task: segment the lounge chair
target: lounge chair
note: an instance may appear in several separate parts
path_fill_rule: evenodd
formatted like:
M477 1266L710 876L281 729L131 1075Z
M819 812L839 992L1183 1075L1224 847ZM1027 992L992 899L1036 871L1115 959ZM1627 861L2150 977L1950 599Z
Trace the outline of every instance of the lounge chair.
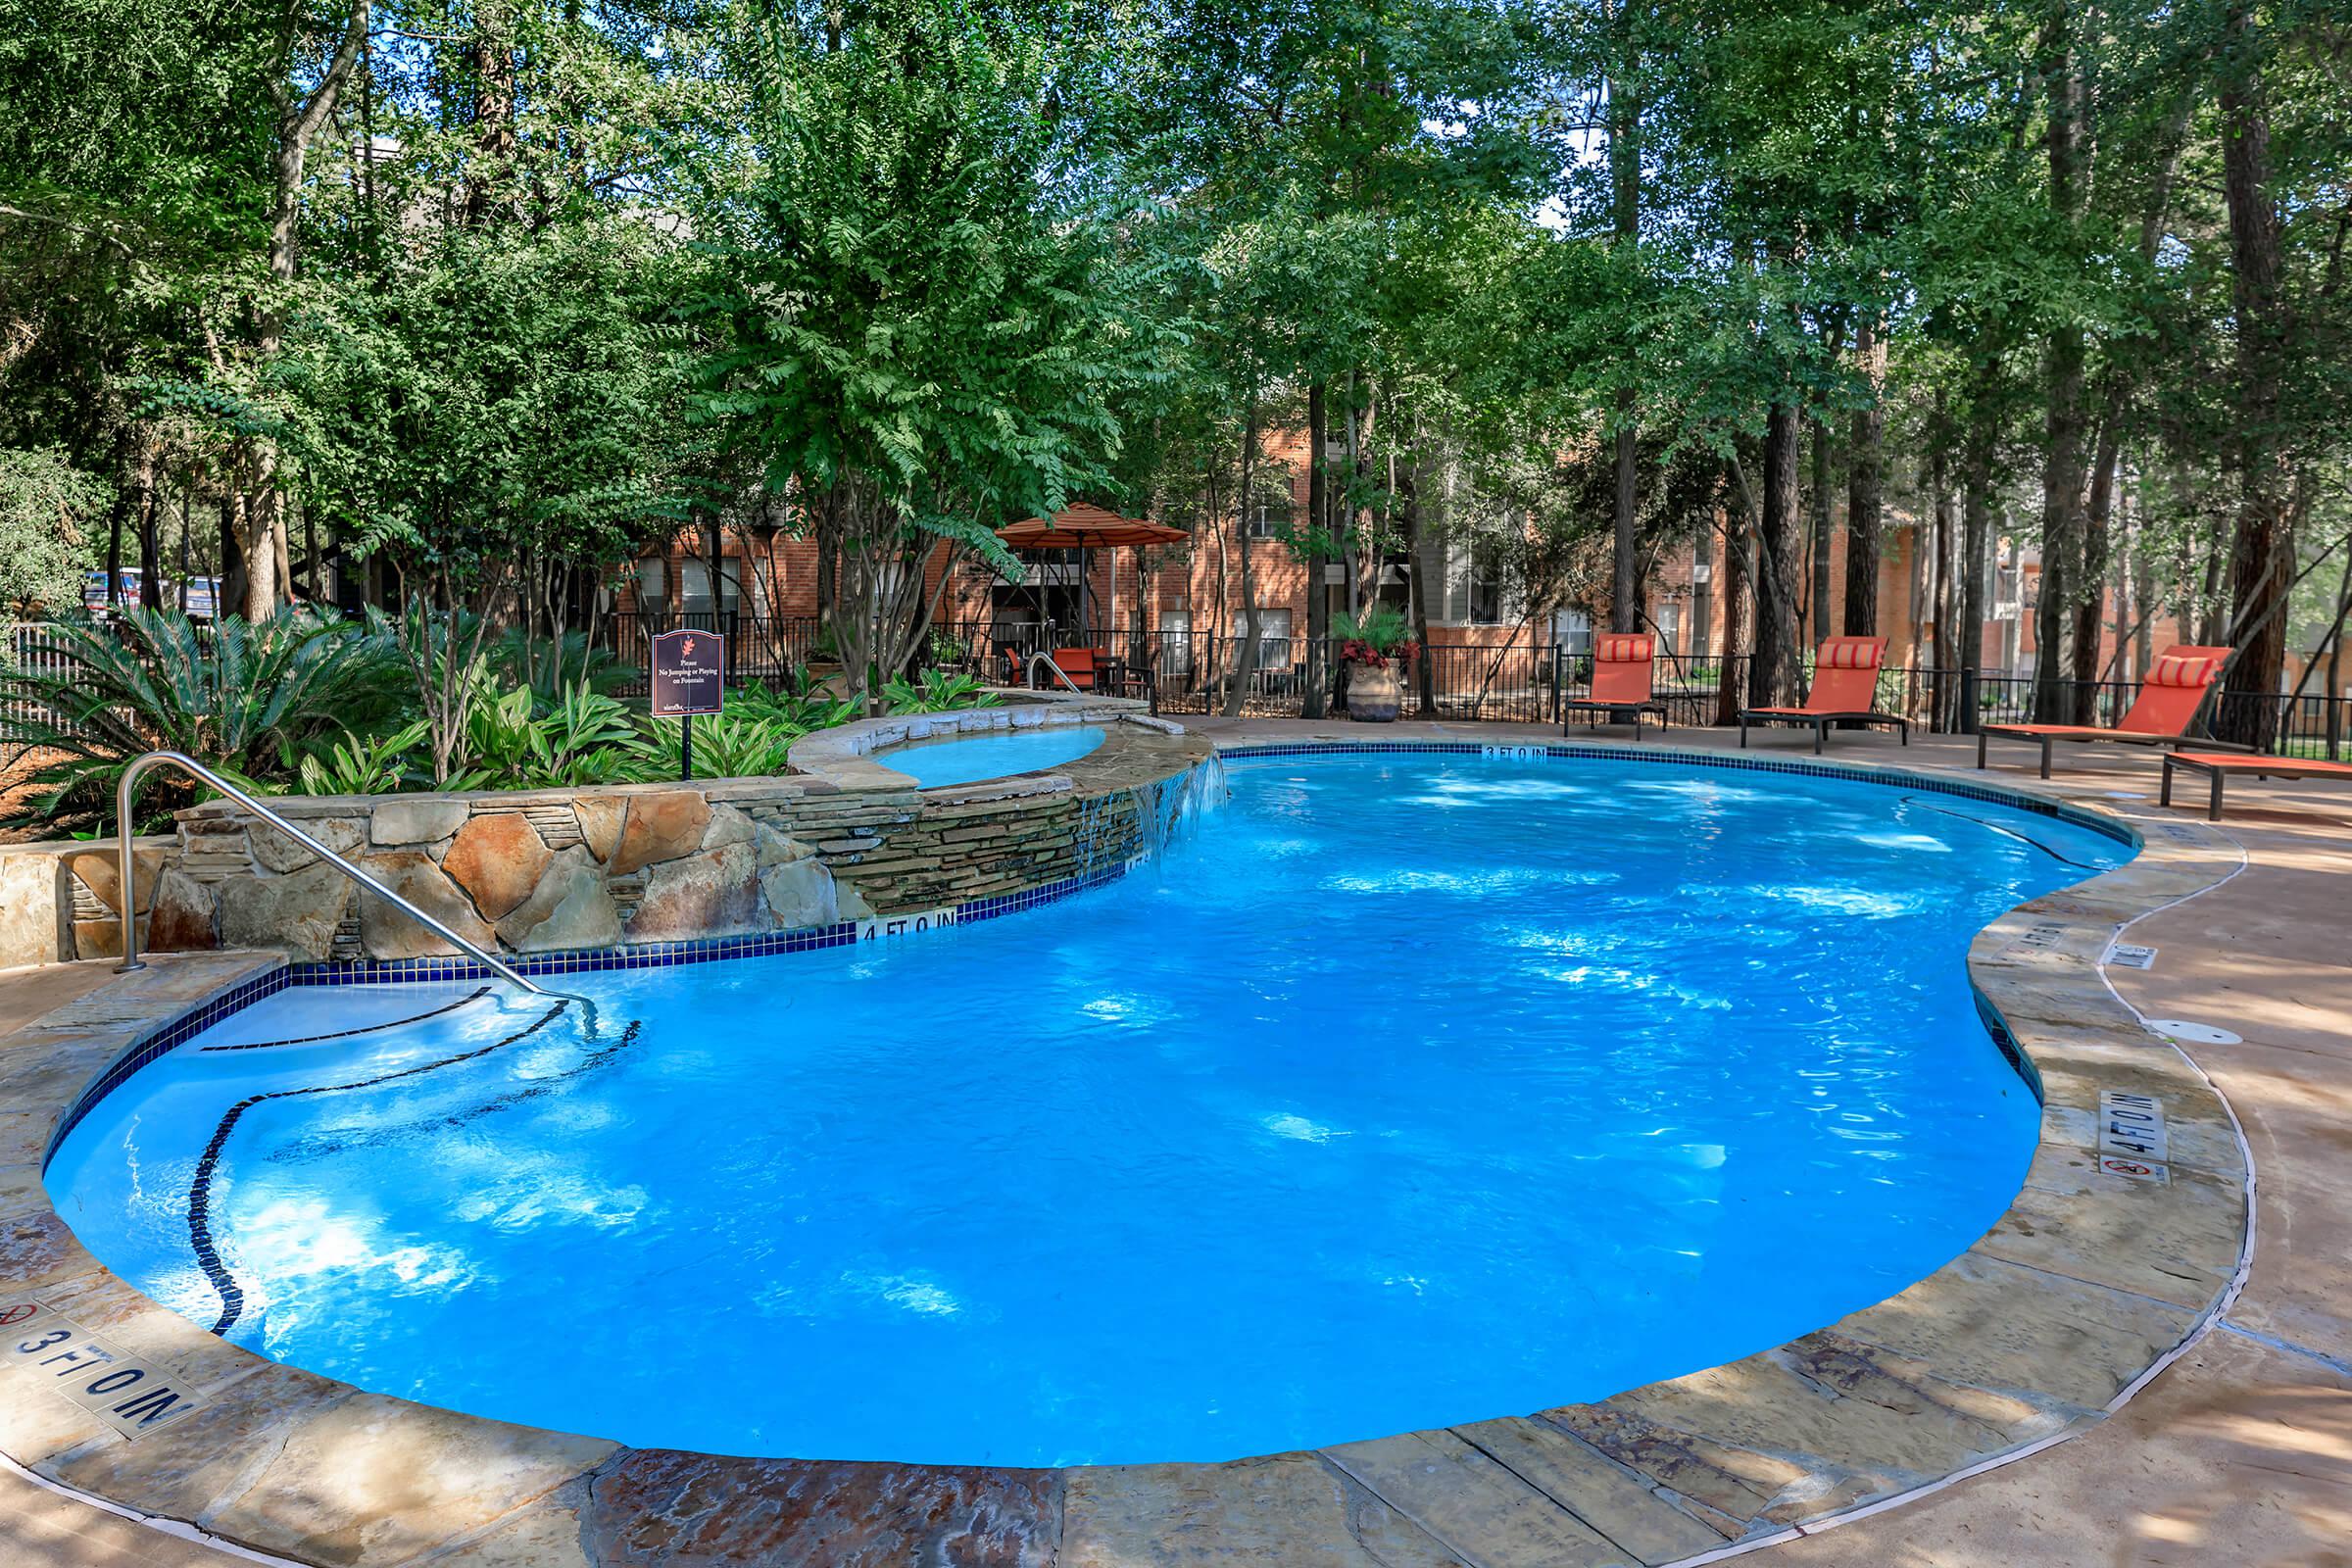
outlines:
M2163 758L2160 805L2170 808L2176 768L2204 773L2210 776L2209 820L2221 820L2226 777L2234 774L2294 779L2334 778L2352 782L2352 762L2257 755L2172 752Z
M2176 645L2155 661L2132 706L2114 727L2063 724L1984 724L1979 729L1978 768L1986 767L1986 743L1989 737L2037 743L2040 749L2039 777L2051 777L2054 745L2061 741L2082 744L2104 742L2176 750L2186 744L2246 752L2250 748L2191 737L2187 731L2202 711L2230 651L2223 647Z
M1082 691L1093 691L1097 684L1097 651L1090 647L1067 647L1054 651L1051 661L1068 680L1070 686ZM1058 686L1060 682L1052 682L1051 685Z
M1606 713L1611 722L1632 722L1637 740L1641 737L1641 713L1656 712L1663 730L1668 723L1665 706L1653 697L1654 638L1646 634L1607 634L1595 640L1593 671L1588 697L1562 699L1563 734L1569 733L1568 714L1577 711Z
M1829 725L1841 721L1897 726L1902 744L1907 746L1909 721L1901 715L1878 711L1875 707L1877 682L1886 647L1886 637L1838 637L1825 640L1818 650L1813 682L1803 705L1744 709L1740 714L1740 746L1745 749L1750 722L1808 723L1816 729L1815 754L1823 752Z

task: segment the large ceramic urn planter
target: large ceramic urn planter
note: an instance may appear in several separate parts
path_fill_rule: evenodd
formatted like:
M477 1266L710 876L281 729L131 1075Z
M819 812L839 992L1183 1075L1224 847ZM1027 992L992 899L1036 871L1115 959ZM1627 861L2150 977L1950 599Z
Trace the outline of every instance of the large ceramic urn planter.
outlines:
M1361 722L1393 722L1398 717L1402 699L1401 681L1396 666L1377 667L1356 662L1349 666L1347 690L1347 708L1351 719Z

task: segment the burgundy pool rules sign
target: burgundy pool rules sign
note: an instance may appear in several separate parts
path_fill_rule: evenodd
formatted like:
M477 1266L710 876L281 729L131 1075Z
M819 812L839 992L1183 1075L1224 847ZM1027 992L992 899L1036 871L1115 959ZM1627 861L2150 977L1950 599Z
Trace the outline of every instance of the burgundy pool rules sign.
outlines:
M717 714L723 708L725 661L723 635L709 631L679 630L657 635L651 642L650 674L650 709L653 716L681 718L681 779L692 777L692 717L697 714Z

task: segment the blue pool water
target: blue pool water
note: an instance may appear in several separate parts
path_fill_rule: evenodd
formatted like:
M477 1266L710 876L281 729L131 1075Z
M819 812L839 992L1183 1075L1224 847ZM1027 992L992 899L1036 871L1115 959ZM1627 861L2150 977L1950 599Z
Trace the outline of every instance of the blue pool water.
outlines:
M896 944L574 978L601 1003L604 1032L463 986L286 991L224 1021L131 1080L75 1130L46 1177L62 1213L105 1262L207 1327L237 1290L236 1343L376 1392L633 1443L727 1452L1000 1464L1224 1458L1456 1423L1589 1398L1771 1347L1895 1292L1962 1250L2006 1208L2036 1142L2035 1099L1987 1037L1962 971L1970 936L2004 907L2127 858L2116 841L2045 816L1888 787L1651 762L1395 757L1240 762L1230 803L1124 881L1038 909ZM353 1029L459 1003L422 1023L297 1045L212 1050ZM188 1216L200 1189L221 1274L197 1265Z
M961 738L917 742L876 754L871 760L913 777L923 789L959 784L1055 767L1088 755L1102 743L1106 732L1099 726L1059 725Z

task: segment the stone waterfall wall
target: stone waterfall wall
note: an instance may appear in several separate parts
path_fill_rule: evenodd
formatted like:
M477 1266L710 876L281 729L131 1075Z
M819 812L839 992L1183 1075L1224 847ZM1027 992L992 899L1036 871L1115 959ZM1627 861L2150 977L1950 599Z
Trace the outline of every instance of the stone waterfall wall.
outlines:
M877 766L849 781L809 775L556 791L276 799L271 807L481 947L525 954L763 933L940 907L1045 886L1122 863L1144 845L1143 797L1207 757L1208 743L1168 726L1118 721L1102 747L1054 772L928 791ZM133 894L149 951L272 948L302 961L391 959L445 955L438 937L352 884L284 834L221 802L179 813L176 836L138 842ZM120 956L119 881L113 846L50 846L44 875L61 883L56 913L36 920L56 949L22 960Z
M683 787L549 794L427 795L370 799L325 798L273 803L308 832L465 937L485 949L528 954L746 934L826 924L863 909L854 896L844 901L814 851L738 808ZM178 840L137 851L146 947L158 952L263 947L310 960L398 959L447 954L439 937L357 886L281 832L221 804L180 813ZM76 903L87 897L99 918L74 923L75 950L82 957L120 954L118 876L111 852L74 858Z

